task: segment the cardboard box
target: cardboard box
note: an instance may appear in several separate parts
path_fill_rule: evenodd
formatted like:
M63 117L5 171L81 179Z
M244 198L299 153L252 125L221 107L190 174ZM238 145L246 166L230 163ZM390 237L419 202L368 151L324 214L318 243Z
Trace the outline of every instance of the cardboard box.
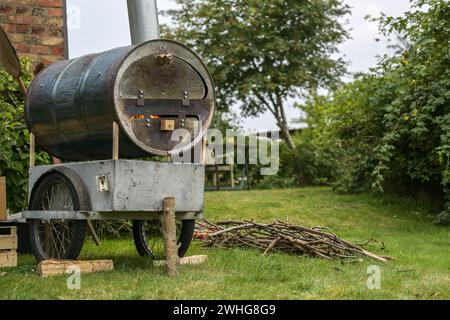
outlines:
M6 178L4 177L0 177L0 221L8 220L7 219L7 212L6 193Z

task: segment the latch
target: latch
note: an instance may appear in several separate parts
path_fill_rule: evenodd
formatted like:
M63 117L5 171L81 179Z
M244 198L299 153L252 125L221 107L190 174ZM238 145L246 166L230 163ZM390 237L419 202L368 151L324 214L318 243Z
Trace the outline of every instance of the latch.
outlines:
M184 128L185 127L186 117L186 112L182 111L180 111L178 115L179 122L179 126L180 128Z
M137 106L145 106L145 99L144 92L143 90L139 90L138 93Z
M188 91L184 91L183 94L182 101L182 105L185 106L189 106L190 104L189 98L189 94Z
M108 178L106 175L99 175L101 176L96 176L97 186L97 190L100 192L109 192L110 190L110 188Z

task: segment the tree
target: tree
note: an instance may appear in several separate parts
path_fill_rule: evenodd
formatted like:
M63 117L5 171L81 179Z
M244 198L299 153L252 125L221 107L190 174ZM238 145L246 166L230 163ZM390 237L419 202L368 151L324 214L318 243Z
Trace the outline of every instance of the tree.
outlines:
M295 144L289 132L288 120L285 111L286 99L305 95L312 90L334 87L345 70L344 60L334 58L338 45L348 38L348 34L339 21L350 9L340 0L176 0L181 6L179 10L170 11L176 24L171 36L195 48L208 63L217 87L219 109L226 110L234 103L240 103L243 116L256 116L267 111L271 112L275 118L282 135L291 149L295 149Z

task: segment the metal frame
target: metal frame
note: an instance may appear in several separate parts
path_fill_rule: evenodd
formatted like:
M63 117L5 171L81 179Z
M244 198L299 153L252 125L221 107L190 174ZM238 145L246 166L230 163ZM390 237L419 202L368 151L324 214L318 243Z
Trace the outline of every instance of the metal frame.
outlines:
M88 221L111 220L158 220L163 210L156 210L149 205L149 209L144 211L113 210L107 211L49 211L27 210L15 215L14 219L39 219L44 221L57 220L84 220ZM43 175L51 171L54 166L55 169L61 166L77 166L77 164L59 164L47 166L41 166L35 167L34 158L35 160L35 149L34 134L30 135L30 176L33 172L36 176L30 181L30 194L33 187ZM112 133L113 137L112 160L116 161L120 159L119 154L119 131L118 124L114 121ZM189 212L179 210L176 213L177 218L181 220L203 219L203 211ZM206 153L207 141L205 136L201 145L200 165L205 165L206 161ZM95 161L84 163L94 165ZM161 197L161 203L165 200ZM173 183L173 181L169 181L168 184ZM89 187L92 193L91 184ZM173 164L178 166L183 164ZM85 166L85 171L89 168ZM83 166L83 162L79 166ZM182 204L182 201L177 202ZM107 161L100 161L103 163Z
M23 219L39 219L44 221L57 220L84 220L91 221L108 220L112 221L117 220L158 220L162 212L113 212L107 213L88 211L25 211L21 213ZM181 220L188 220L203 219L203 212L189 212L187 213L176 213L177 218Z

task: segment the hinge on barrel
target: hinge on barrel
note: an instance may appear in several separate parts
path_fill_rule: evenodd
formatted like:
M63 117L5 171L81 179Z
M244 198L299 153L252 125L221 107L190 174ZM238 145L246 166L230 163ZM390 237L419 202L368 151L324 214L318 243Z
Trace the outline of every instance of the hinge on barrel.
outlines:
M178 115L179 125L180 128L184 128L185 126L186 116L186 112L183 111L179 111Z
M145 99L144 92L143 90L139 90L138 93L137 106L145 106Z
M185 106L189 106L190 104L189 98L189 94L188 91L184 91L183 94L182 101L182 105Z

